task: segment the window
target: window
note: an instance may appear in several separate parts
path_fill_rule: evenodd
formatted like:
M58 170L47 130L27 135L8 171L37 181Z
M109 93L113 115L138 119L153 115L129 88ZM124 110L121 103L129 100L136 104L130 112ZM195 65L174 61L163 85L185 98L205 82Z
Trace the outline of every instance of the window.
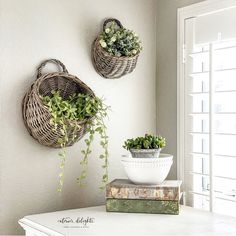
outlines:
M236 30L233 24L229 22L236 22L236 6L215 11L210 9L208 13L182 17L182 34L179 41L182 45L183 50L179 55L179 85L178 91L179 95L178 106L178 139L179 177L183 180L186 199L186 204L195 207L236 217Z

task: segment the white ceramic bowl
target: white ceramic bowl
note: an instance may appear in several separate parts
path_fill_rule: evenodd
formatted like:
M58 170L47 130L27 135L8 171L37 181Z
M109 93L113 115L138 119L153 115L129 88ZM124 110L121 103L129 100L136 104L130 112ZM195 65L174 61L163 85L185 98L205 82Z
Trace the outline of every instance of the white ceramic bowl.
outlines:
M173 162L173 156L169 154L159 154L161 155L157 158L138 158L124 157L121 161L124 167L126 173L130 181L131 181L136 184L143 184L152 185L159 184L163 182L167 176L169 172Z

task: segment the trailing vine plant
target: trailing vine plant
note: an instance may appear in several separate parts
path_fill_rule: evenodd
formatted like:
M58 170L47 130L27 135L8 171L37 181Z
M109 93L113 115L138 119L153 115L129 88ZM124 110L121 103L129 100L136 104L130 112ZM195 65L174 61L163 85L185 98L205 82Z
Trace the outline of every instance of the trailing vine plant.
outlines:
M104 104L103 99L97 98L99 97L94 97L88 94L76 93L72 95L65 99L61 96L60 91L51 91L51 96L41 96L43 103L48 109L52 116L50 122L54 127L55 131L56 130L60 129L61 136L59 137L57 141L60 145L61 149L58 154L61 160L60 166L59 183L58 192L61 192L63 187L64 181L64 176L66 160L66 146L70 139L74 141L77 137L76 132L82 127L78 124L86 120L86 131L88 134L88 136L85 140L86 148L81 151L83 158L81 162L82 170L80 176L76 179L80 186L83 186L83 182L87 175L87 170L88 158L92 151L91 146L94 139L95 133L98 133L100 137L100 144L103 150L102 154L98 158L103 159L103 163L102 168L104 169L104 173L102 177L102 184L100 188L103 189L108 180L108 143L107 128L104 122L104 118L107 117L108 106ZM69 130L73 132L68 133Z

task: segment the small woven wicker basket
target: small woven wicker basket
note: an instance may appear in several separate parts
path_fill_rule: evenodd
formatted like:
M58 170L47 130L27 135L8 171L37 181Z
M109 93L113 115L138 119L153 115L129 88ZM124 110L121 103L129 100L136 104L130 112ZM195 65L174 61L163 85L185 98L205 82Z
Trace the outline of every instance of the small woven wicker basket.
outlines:
M51 147L56 148L60 148L60 144L58 144L58 139L62 137L60 130L61 127L59 126L55 129L54 125L50 123L52 117L48 109L42 102L40 96L51 96L51 90L60 91L61 96L65 99L71 95L75 93L79 93L90 94L91 96L95 96L92 90L85 84L75 76L69 74L66 68L63 63L58 60L54 59L50 59L45 61L38 67L37 72L37 78L28 91L25 95L22 103L22 107L23 119L26 127L32 137L37 140L40 144ZM71 127L67 129L69 140L65 146L71 146L76 142L83 137L86 132L86 125L89 120L85 120L83 121L72 121L77 123L81 128L73 128ZM61 67L63 72L48 73L43 75L41 72L43 68L47 63L54 63L60 67ZM76 138L72 138L75 136L72 134L76 134ZM68 120L67 122L73 122Z
M124 56L120 57L112 55L104 50L101 46L99 42L99 35L94 41L92 47L92 60L95 68L98 73L99 74L103 77L109 79L117 79L129 73L130 73L135 69L139 55L138 53L137 55L130 57L126 57ZM110 18L106 20L105 19L103 26L103 30L105 30L107 24L114 21L120 28L124 28L123 27L120 21L116 19Z

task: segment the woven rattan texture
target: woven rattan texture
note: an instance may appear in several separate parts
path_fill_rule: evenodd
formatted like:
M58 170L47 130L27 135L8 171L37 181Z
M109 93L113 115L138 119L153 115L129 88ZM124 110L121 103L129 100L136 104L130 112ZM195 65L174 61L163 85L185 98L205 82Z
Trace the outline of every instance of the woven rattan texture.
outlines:
M90 94L93 96L95 96L92 90L84 83L75 76L68 74L68 73L64 65L59 61L55 59L50 59L42 63L38 69L38 75L36 80L31 86L28 91L25 95L22 104L22 108L23 118L25 125L31 136L43 145L55 148L60 148L60 145L58 143L58 139L62 136L60 130L61 127L59 126L55 129L54 125L50 123L52 117L46 106L42 102L40 96L51 96L51 91L53 90L60 91L60 93L63 98L67 98L74 93L83 93ZM86 132L86 125L88 121L86 120L81 122L77 121L81 128L68 128L67 132L68 134L69 140L66 146L70 146L82 138ZM63 72L50 73L43 75L41 73L42 68L49 62L55 63L63 68ZM74 134L76 134L76 138L73 139Z
M101 46L99 42L99 37L97 37L94 41L92 47L92 60L95 68L98 73L103 77L109 79L117 79L127 74L132 72L135 69L139 55L139 54L136 55L132 57L128 57L122 56L123 57L114 56L105 51ZM103 30L105 27L105 25L112 21L115 21L119 27L123 27L121 23L116 19L109 19L105 21L103 25Z

